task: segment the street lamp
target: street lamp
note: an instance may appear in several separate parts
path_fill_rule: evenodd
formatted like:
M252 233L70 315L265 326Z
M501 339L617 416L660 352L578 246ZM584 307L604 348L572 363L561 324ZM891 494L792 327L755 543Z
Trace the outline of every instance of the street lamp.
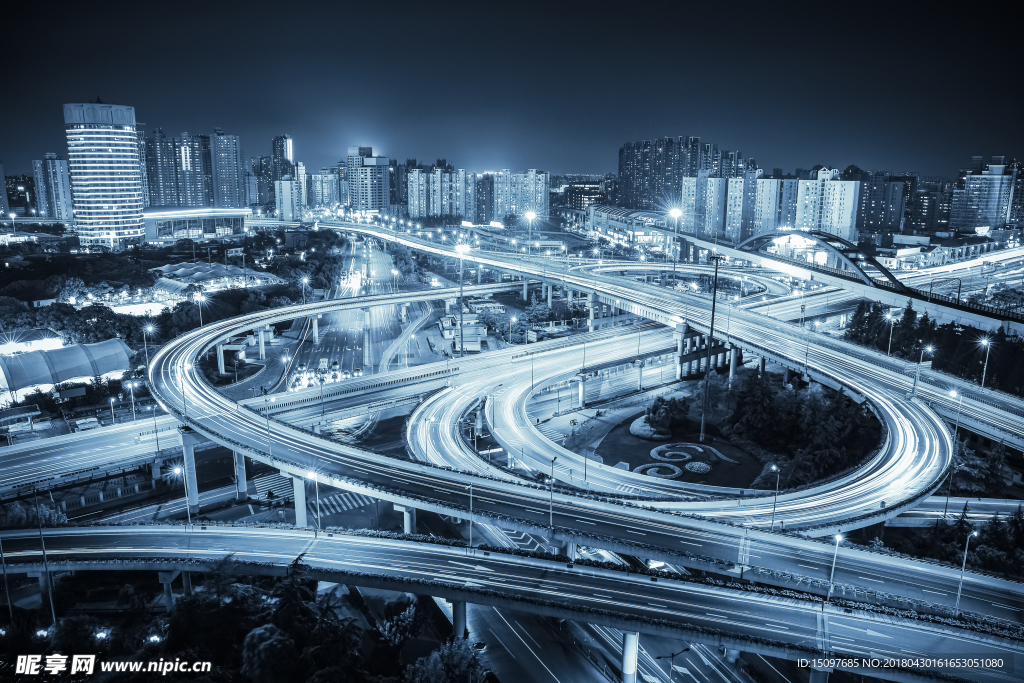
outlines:
M834 588L834 574L839 545L843 541L843 536L839 534L834 535L835 544L835 548L833 561L830 576L830 584L828 593L824 602L823 603L823 608L830 598Z
M773 509L771 521L770 531L773 531L774 527L774 521L776 513L777 500L778 496L780 475L780 468L773 463L769 469L777 474L777 479L775 493L775 498L773 504Z
M300 280L302 281L302 286L303 302L304 306L306 302L305 294L306 290L306 286L307 286L309 281L308 277L304 277Z
M460 271L460 285L459 304L460 326L460 357L464 357L464 317L463 310L464 306L463 289L463 277L464 273L463 269L464 255L470 251L469 245L463 244L457 244L455 248L459 255Z
M132 401L133 418L133 422L137 421L136 409L134 395L134 389L137 384L133 381L128 383L128 386L130 390Z
M195 300L198 301L199 314L200 320L200 327L204 326L203 325L202 316L202 306L206 299L205 294L200 293L195 296Z
M528 220L528 238L527 247L529 247L529 241L532 240L532 223L537 218L537 213L531 210L524 213L524 217ZM12 226L13 224L13 213L12 215ZM528 253L528 259L529 257L529 251Z
M191 526L191 519L188 498L187 478L188 477L184 476L182 467L175 467L173 471L175 475L181 476L184 485L185 493L185 499L188 522Z
M670 683L671 683L673 675L674 669L674 657L680 655L685 652L690 650L690 647L685 647L684 649L672 654L659 656L655 657L655 659L659 660L668 658L670 660L669 679Z
M509 344L512 344L512 325L517 321L517 317L511 317L510 319L509 330Z
M114 404L115 400L112 396L110 399L110 404L112 419L112 426L116 424L116 420L114 412Z
M154 331L154 326L151 324L149 324L144 327L143 331L144 335L144 345L147 364L146 362L147 372L148 370L149 363L148 350L148 334L152 334Z
M912 397L916 397L919 383L920 371L921 366L923 363L923 358L925 353L931 353L933 349L932 345L931 346L922 347L919 362L917 365L916 370L912 393Z
M702 410L700 434L700 442L705 442L705 437L706 418L708 409L710 394L710 374L712 363L714 325L717 296L717 283L719 263L725 259L722 255L714 254L709 257L715 264L714 272L712 306L711 311L708 350L706 365L705 380L705 392Z
M958 617L959 608L959 604L961 597L963 580L965 571L966 562L969 545L971 538L977 537L979 535L977 531L972 531L972 533L968 535L965 545L965 549L958 589L958 593L956 602L954 615Z
M889 337L888 346L887 356L891 354L891 350L892 338L895 321L895 317L890 314L892 313L888 313L884 316L890 323L890 333Z
M675 220L675 231L676 240L678 237L678 230L679 218L681 217L682 213L681 209L674 207L669 212L670 216ZM677 243L676 243L673 250L674 254L673 269L673 283L675 282L676 274L676 270L678 259L679 248Z
M312 470L306 473L306 478L314 480L315 484L316 496L317 522L317 529L321 529L321 515L319 499L318 482L318 477L316 472Z
M985 380L987 373L987 367L989 358L989 354L991 349L991 344L990 339L986 337L980 340L980 344L986 348L985 361L984 360L983 374L981 380L980 387L984 389Z

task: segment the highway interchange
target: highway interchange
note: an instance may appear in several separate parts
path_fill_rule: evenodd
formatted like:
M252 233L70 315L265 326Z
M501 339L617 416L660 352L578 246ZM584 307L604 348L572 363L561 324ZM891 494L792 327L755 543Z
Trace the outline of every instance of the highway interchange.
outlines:
M538 382L549 384L582 362L581 345L587 339L587 365L630 355L615 347L615 334L580 335L570 346L538 345L527 364L511 350L382 374L374 378L393 396L414 386L413 377L458 385L459 391L442 392L421 407L410 425L410 444L424 462L462 470L454 471L392 459L319 438L272 418L272 427L259 412L243 407L208 387L194 367L195 359L219 340L258 325L313 315L359 315L358 307L394 305L395 295L377 294L350 301L334 300L213 323L170 344L152 359L151 381L162 402L178 419L209 438L301 477L315 469L323 482L399 503L468 517L470 484L473 489L473 518L540 533L568 542L579 542L698 568L757 573L759 582L783 585L811 581L813 590L824 591L833 548L827 543L765 531L772 499L728 496L712 501L706 492L598 466L588 483L607 492L600 497L582 494L579 457L547 440L523 418L524 397ZM950 436L939 418L920 401L905 399L912 380L898 363L879 363L878 355L811 334L738 307L730 311L729 336L745 349L788 360L791 366L846 387L869 400L889 427L887 445L861 470L828 484L779 498L779 519L816 536L842 529L899 513L901 502L925 497L942 482L951 454ZM837 559L834 582L845 589L900 597L925 603L951 604L958 573L942 567L843 548ZM453 428L469 400L495 394L498 404L485 411L497 435L505 429L508 448L542 461L557 453L555 475L561 485L547 489L489 468L457 438ZM686 323L706 331L709 300L600 274L567 270L557 275L571 287L659 312L663 322ZM1024 604L1017 585L969 573L962 608L1014 621ZM1022 430L1016 415L967 399L962 411L1014 434ZM551 269L490 254L473 258L491 266L540 278L552 276ZM146 550L173 556L189 532L170 528L145 536L155 543ZM344 229L367 232L379 239L396 239L438 254L447 250L373 227L345 224ZM85 554L102 553L110 533L69 533ZM674 345L669 331L652 332L640 341L645 352ZM224 551L251 535L255 544L263 531L238 529L224 542ZM924 398L943 402L944 391L926 380L919 391ZM404 294L405 300L451 297L450 293ZM879 646L853 641L848 651L871 651ZM1010 398L996 397L999 408L1018 409ZM26 479L53 472L45 469L22 472ZM97 465L102 457L98 452L85 458ZM243 401L256 409L269 401ZM68 542L68 556L75 555L75 543ZM642 501L628 502L614 491ZM783 640L798 645L791 632Z

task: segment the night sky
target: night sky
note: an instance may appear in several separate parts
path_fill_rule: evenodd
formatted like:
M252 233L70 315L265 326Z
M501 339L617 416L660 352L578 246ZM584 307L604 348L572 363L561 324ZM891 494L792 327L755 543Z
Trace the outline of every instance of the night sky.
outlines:
M1015 20L996 11L953 10L949 5L845 3L700 3L675 3L664 8L642 3L430 3L351 3L278 2L266 8L256 3L34 4L21 16L8 9L4 40L6 101L0 108L0 157L8 174L30 171L30 161L49 151L66 154L61 103L94 100L135 106L138 120L169 134L211 132L215 126L241 136L246 157L269 154L272 135L291 134L296 156L310 172L342 159L349 144L371 145L382 155L431 161L440 156L470 171L537 168L555 173L617 172L617 149L627 140L691 134L754 158L764 169L806 167L819 164L952 176L976 154L1023 155L1019 57Z

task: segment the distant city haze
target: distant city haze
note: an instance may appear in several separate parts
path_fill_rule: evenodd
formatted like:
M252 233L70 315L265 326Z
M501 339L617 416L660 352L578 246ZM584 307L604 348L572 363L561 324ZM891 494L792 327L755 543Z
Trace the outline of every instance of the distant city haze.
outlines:
M953 177L973 154L1021 156L1022 124L1019 108L1011 106L1016 82L1011 21L997 22L988 14L894 5L879 13L864 7L713 6L595 5L456 5L406 4L275 7L227 3L217 8L186 2L169 9L146 5L126 12L54 13L49 6L21 4L8 12L6 101L0 109L0 158L7 173L31 173L31 162L49 152L67 154L60 105L95 99L134 107L145 132L159 126L170 135L211 133L216 126L240 138L245 158L270 154L270 139L286 132L294 141L294 155L312 169L339 163L350 145L368 145L389 158L431 160L440 157L471 171L536 168L555 174L617 172L617 151L624 142L668 136L700 136L756 159L763 168L858 167Z

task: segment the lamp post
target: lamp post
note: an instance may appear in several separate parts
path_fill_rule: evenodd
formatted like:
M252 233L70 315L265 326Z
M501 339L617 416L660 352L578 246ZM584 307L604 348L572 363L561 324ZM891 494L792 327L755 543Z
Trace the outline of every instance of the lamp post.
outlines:
M532 239L532 223L537 218L537 213L532 210L525 212L524 216L528 222L528 239L527 243L528 253L528 260L530 256L529 248L530 244L529 244ZM13 214L12 216L12 226L13 224Z
M690 650L690 647L685 647L684 649L672 654L659 656L655 657L655 659L659 660L668 658L670 660L669 679L670 683L671 683L673 675L674 669L674 657L680 655L685 652Z
M705 441L706 420L709 403L710 393L710 376L712 357L712 353L714 345L714 325L717 297L717 283L719 264L725 257L715 254L708 257L713 261L715 266L714 270L713 291L710 325L708 339L708 348L705 377L705 393L702 410L700 434L700 443Z
M463 288L463 268L464 256L470 249L469 245L465 244L457 244L455 248L459 255L460 271L459 305L460 325L460 357L464 357L464 318L463 309L464 305Z
M771 521L770 531L773 531L774 527L774 521L776 513L777 501L779 489L780 472L780 468L773 464L770 469L776 473L777 477L775 493L775 498L773 504L773 509Z
M984 388L985 381L987 373L987 367L989 358L989 354L991 349L991 344L990 339L986 337L980 340L980 344L985 347L986 351L984 364L983 369L983 374L981 380L980 387Z
M920 371L921 366L923 363L923 357L926 352L931 353L933 348L930 345L925 347L922 347L919 362L917 365L916 370L912 393L912 397L916 397L919 383Z
M147 324L143 329L144 339L144 346L146 358L146 367L148 372L149 361L148 352L148 334L153 333L155 327L151 324Z
M303 303L305 306L306 300L306 287L309 281L308 277L304 277L301 279L302 285Z
M558 456L554 456L551 460L551 475L549 479L549 525L553 533L553 486L554 478L553 474L554 464Z
M512 317L510 318L509 329L509 344L512 344L512 325L517 321L517 317Z
M963 581L965 570L967 556L969 545L971 538L976 537L979 535L977 531L972 531L972 533L968 535L965 545L965 549L961 572L959 583L954 615L958 617L959 607L959 603L961 598Z
M198 304L200 323L200 327L204 326L203 325L202 316L202 306L206 299L204 294L200 293L195 296L195 300L199 303Z
M887 357L891 355L891 348L893 331L895 322L895 318L890 313L886 313L886 320L890 322L890 333L888 343Z
M137 420L136 408L134 396L134 390L136 383L133 381L128 384L130 390L132 402L133 418L133 422L136 422Z
M319 499L318 482L318 477L316 471L311 470L306 475L307 479L311 479L315 481L317 520L317 529L321 529L321 515Z
M48 567L48 562L41 522L41 516L39 513L38 499L36 490L33 486L33 495L37 516L37 521L44 564L44 568L48 593L53 621L54 629L57 625L57 622L53 597L51 576ZM14 627L13 619L10 626ZM11 599L8 593L8 601ZM6 567L5 570L5 579L6 577Z
M175 467L173 470L174 474L181 476L184 485L185 493L185 499L188 522L191 526L191 519L189 506L188 502L188 498L187 477L183 473L182 467Z
M682 212L678 207L674 207L669 212L670 216L675 220L675 240L678 240L678 231L679 219L682 213ZM679 250L678 243L674 243L674 247L673 252L674 252L673 271L673 286L676 278L676 266L677 268Z
M267 391L265 387L261 387L260 389L264 396L265 402L265 414L267 426L268 455L272 458L271 426L269 416L269 403L275 400L274 398L267 395Z
M112 420L112 425L116 425L116 419L114 411L114 404L115 400L112 396L110 399L110 405Z
M830 581L829 590L823 605L822 610L830 598L834 588L834 575L839 545L843 538L842 534L837 534L834 536L835 544L835 550L830 575Z

